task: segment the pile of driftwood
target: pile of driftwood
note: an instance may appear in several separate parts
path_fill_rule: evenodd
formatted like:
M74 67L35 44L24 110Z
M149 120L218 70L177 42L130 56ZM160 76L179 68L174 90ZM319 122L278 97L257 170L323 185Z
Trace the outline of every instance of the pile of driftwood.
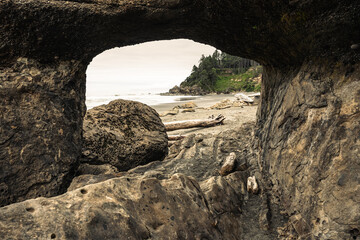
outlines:
M191 120L179 121L164 123L165 127L167 131L172 131L182 129L194 128L199 127L210 127L222 124L225 119L225 117L221 114L216 117L212 116L211 116L207 119L201 119ZM168 137L169 141L173 141L180 140L186 137L187 136L177 135L169 135Z

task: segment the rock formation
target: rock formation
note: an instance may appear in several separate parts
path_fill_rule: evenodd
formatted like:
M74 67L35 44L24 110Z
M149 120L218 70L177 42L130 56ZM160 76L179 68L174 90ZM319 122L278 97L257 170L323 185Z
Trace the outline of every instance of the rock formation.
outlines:
M24 58L20 58L10 67L1 68L0 77L0 93L1 97L0 113L0 206L19 201L40 196L52 196L65 192L74 174L81 151L81 132L82 118L85 111L85 105L84 101L85 93L85 72L86 66L76 61L61 62L57 65L49 65L41 64L37 61Z
M114 100L108 104L99 106L92 109L88 110L85 116L83 126L83 157L80 162L88 163L96 165L101 164L109 164L115 167L120 171L125 171L137 166L141 165L157 160L163 160L167 154L168 148L167 134L164 126L157 112L149 106L138 102L123 100Z
M0 208L0 221L3 225L0 229L0 235L5 238L74 239L121 239L125 238L136 239L256 239L274 239L276 235L276 228L269 231L260 229L263 223L259 220L258 210L267 208L263 196L248 194L246 190L246 180L256 163L255 157L256 153L249 151L251 135L254 124L247 124L242 128L225 132L215 136L193 135L179 142L171 148L171 155L164 160L150 163L144 166L140 166L127 172L95 175L82 175L75 178L67 193L53 198L37 198ZM249 167L230 174L225 177L220 176L218 171L228 154L235 149L237 153L237 159L249 162ZM272 222L277 226L282 226L285 222L283 218L278 218Z
M259 149L257 163L259 170L256 179L268 198L259 204L270 206L270 210L260 210L262 228L272 231L277 215L271 212L280 208L286 221L279 232L282 237L329 239L357 239L360 227L359 193L360 115L360 61L359 42L360 2L343 0L274 1L218 0L175 1L155 0L124 1L82 0L70 1L54 0L2 0L0 4L0 100L0 206L38 196L53 196L64 192L71 182L81 154L81 135L82 123L85 112L85 69L93 57L107 49L153 40L181 38L187 38L214 46L231 54L255 60L264 66L261 101L259 107L254 147ZM37 211L38 205L25 207L26 203L37 204L41 200L30 200L26 202L2 208L1 223L19 216L24 217L22 239L39 233L36 229L45 229L45 225L30 229L31 222L39 218L45 219L46 211ZM96 234L98 227L108 228L106 215L95 206L89 213L92 220L89 228ZM192 207L194 221L202 222L208 215L197 212L204 205L201 201L195 204L184 194L185 203ZM128 224L138 231L137 236L148 237L147 232L138 221L130 219ZM56 202L71 196L74 192L48 200L61 209L73 206ZM64 221L70 235L77 233L76 225L82 222L76 217L76 222ZM6 234L15 233L19 225L14 223L2 229ZM62 229L53 229L51 222L47 221L48 229L54 230L50 237L58 237ZM204 226L196 229L203 229L206 237L211 231ZM184 226L179 226L174 232L180 234ZM166 192L165 196L172 196L173 192ZM166 179L160 185L168 184ZM250 214L248 220L255 214Z
M256 134L257 142L260 149L259 165L267 183L274 204L279 204L287 215L303 226L295 229L298 235L303 238L314 237L322 239L349 239L352 232L359 228L360 224L360 184L360 166L359 162L360 150L359 134L360 128L360 66L358 61L355 68L346 73L336 69L320 68L307 65L298 70L293 78L289 80L283 75L278 78L270 78L268 82L264 84L264 92L258 114L259 119ZM281 83L276 81L283 79Z
M200 95L204 95L208 93L203 89L200 87L196 85L192 86L187 86L183 87L175 86L173 88L169 89L169 92L161 94L164 95L191 95L195 96Z

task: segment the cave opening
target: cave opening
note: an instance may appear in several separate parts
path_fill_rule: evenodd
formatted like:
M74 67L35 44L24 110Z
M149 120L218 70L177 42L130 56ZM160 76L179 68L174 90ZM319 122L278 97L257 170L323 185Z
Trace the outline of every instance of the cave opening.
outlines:
M230 94L222 98L233 97L229 95L242 91L251 92L260 92L262 67L255 61L234 56L224 53L211 46L185 39L176 39L147 42L140 44L107 50L96 56L88 66L86 73L86 104L88 109L102 104L106 104L115 99L121 99L138 101L152 106L167 103L171 103L195 99L184 95L200 96L209 93ZM197 91L167 94L170 89L181 84L192 84L197 81L196 85L205 91ZM201 71L201 64L208 73L203 74L204 70L193 79L194 71ZM201 82L213 77L218 79L207 80L205 84ZM246 81L242 78L252 78ZM250 74L245 70L250 69Z
M138 45L108 50L94 58L87 70L87 83L86 102L88 109L83 121L83 140L81 164L76 175L81 175L93 173L93 165L111 164L111 171L126 171L130 169L172 156L172 152L169 147L175 141L185 139L191 135L205 134L216 135L229 131L235 130L244 124L256 122L257 103L261 93L251 93L255 88L255 78L261 79L262 67L252 60L234 56L221 52L210 46L183 39L142 43ZM173 89L181 89L177 92L172 92ZM213 84L207 90L208 84ZM240 87L237 92L235 87ZM150 108L142 103L148 104Z
M214 47L185 39L179 39L175 40L170 40L154 41L125 47L109 49L96 56L88 66L86 74L86 104L88 109L104 104L116 99L121 99L138 101L152 106L157 104L174 102L179 97L171 96L160 96L160 93L168 92L170 88L178 85L190 75L193 65L197 65L202 55L210 55L215 51Z

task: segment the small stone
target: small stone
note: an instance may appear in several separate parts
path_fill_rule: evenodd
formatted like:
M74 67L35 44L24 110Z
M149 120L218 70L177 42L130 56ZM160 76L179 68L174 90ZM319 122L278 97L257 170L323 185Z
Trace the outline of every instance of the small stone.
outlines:
M186 108L188 109L184 109L183 108L182 113L192 112L195 112L195 109L191 108Z
M352 50L355 50L359 48L360 46L359 44L352 44L351 47Z
M339 178L337 182L338 185L340 186L344 186L346 181L345 176L343 173Z
M233 171L235 167L236 163L236 154L233 152L232 151L226 159L223 165L220 170L220 175L224 176L227 175Z
M252 193L254 194L258 193L258 189L259 190L257 182L255 176L251 176L253 177L248 177L247 182L247 191Z
M177 115L179 113L179 109L177 108L172 109L174 110L170 110L165 112L161 114L160 113L160 117L163 117L169 115Z

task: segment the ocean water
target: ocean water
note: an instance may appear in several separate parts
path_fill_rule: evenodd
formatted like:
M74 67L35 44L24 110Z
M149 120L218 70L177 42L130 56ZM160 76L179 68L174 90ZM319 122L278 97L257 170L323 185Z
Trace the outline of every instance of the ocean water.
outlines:
M200 96L161 96L160 93L154 92L156 93L148 93L126 94L105 95L101 96L87 96L86 102L87 108L87 109L91 109L92 108L100 105L109 103L111 101L118 99L122 99L136 101L146 104L150 106L153 106L165 103L182 102L180 101L190 100Z
M181 39L166 41L157 41L119 48L110 49L96 56L88 66L86 74L86 104L88 109L104 104L116 99L124 99L138 101L146 104L152 106L164 103L171 103L180 100L182 96L161 96L160 93L166 92L175 85L178 85L190 75L192 66L198 62L202 54L212 54L215 48L188 40Z

